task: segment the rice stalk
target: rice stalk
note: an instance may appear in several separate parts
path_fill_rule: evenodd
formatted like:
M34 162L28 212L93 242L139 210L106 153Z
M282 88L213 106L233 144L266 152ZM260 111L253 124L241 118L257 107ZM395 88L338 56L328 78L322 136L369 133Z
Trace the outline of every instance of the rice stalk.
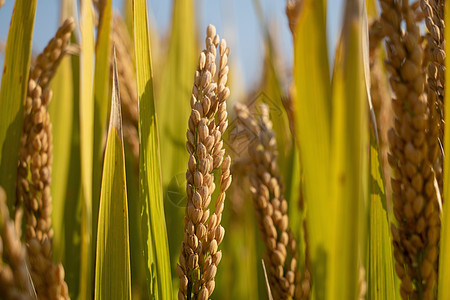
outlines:
M437 287L437 274L438 248L440 225L438 199L439 190L435 188L435 178L434 161L430 160L433 149L429 138L436 128L429 128L430 113L427 108L427 96L425 88L424 52L419 28L416 22L415 5L410 6L408 1L394 1L382 0L381 5L382 10L381 21L384 32L387 37L386 46L388 57L386 66L390 74L390 85L395 95L392 104L395 115L394 126L388 133L390 147L389 162L393 169L392 183L394 214L398 225L391 224L394 249L394 254L396 261L395 269L398 276L401 280L400 293L403 299L431 299L435 298ZM405 21L406 29L402 30L401 22Z
M225 153L222 137L228 125L226 106L226 101L231 91L226 87L228 68L227 63L229 51L224 40L219 38L213 25L207 27L206 49L201 52L197 69L190 103L192 110L189 120L189 128L187 132L187 148L190 155L186 175L187 184L186 188L187 196L184 237L182 244L177 273L180 279L178 299L195 299L204 300L210 297L215 287L215 277L218 265L222 257L222 252L217 250L224 237L225 229L220 225L224 204L226 191L229 187L232 179L230 172L231 157L224 157ZM215 187L213 170L221 169L220 186L220 192L216 200L214 212L210 214L209 206ZM219 45L220 58L217 82L214 79L216 72L216 49Z
M0 265L0 294L2 298L7 300L11 299L34 299L33 289L29 280L29 275L26 264L26 250L20 240L20 226L15 226L15 222L9 219L9 212L6 203L6 195L4 190L0 186L0 261L2 262Z
M284 199L283 188L277 162L278 155L275 136L269 116L268 106L260 105L261 116L258 123L251 115L247 107L237 104L235 108L239 121L253 134L257 137L255 141L249 145L249 155L252 161L250 175L250 190L252 195L261 234L266 246L265 260L268 265L268 275L272 293L275 299L308 299L310 291L310 281L309 264L305 263L306 269L301 279L296 269L298 261L295 238L289 227L288 208L288 202ZM307 259L308 253L304 253Z
M64 280L64 267L60 264L56 265L51 261L53 230L51 226L52 199L50 191L51 181L52 147L52 125L49 118L48 107L52 94L49 83L65 53L72 32L74 28L74 22L71 18L66 20L41 54L37 57L35 66L30 70L30 75L24 113L24 120L20 146L17 185L16 215L23 203L25 207L26 237L29 262L31 276L39 299L69 299L67 285Z
M261 260L264 274L265 283L269 300L273 300L273 298L269 281L266 268L265 266L264 259Z

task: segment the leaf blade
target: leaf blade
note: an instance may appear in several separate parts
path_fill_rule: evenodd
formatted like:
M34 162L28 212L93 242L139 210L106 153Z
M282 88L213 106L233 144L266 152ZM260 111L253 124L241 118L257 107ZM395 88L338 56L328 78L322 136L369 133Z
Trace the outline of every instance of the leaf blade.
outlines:
M30 66L33 32L37 0L29 1L15 1L14 10L8 35L6 47L3 72L0 93L0 144L1 148L0 155L0 184L5 190L7 196L9 209L13 213L13 204L16 198L15 193L16 187L17 165L21 132L22 134L23 109L28 83L28 79Z
M196 70L197 50L194 19L195 19L194 4L192 0L177 0L173 2L171 31L168 52L162 64L156 63L155 70L160 70L161 78L155 82L156 92L156 105L159 123L158 127L161 138L161 165L164 203L167 226L170 233L169 239L171 263L175 264L179 257L179 241L183 239L182 222L185 213L183 207L179 205L175 195L185 196L185 189L183 184L179 184L177 178L184 177L188 153L185 147L185 139L186 127L191 110L189 102L192 86L192 77ZM179 280L176 275L174 281ZM176 282L174 288L178 288Z
M370 137L370 168L369 187L370 191L369 216L369 234L367 274L368 299L378 300L387 299L398 299L397 290L395 284L393 252L390 233L389 224L382 172L380 153L373 131Z
M92 278L92 240L92 184L93 162L93 147L94 139L93 135L94 117L93 84L94 48L94 26L92 0L81 0L81 20L80 24L81 30L81 46L80 69L80 146L82 197L81 246L81 261L80 284L80 290L79 297L82 299L91 297L92 284L90 278Z
M312 267L317 271L312 270L313 296L317 299L325 299L325 285L328 253L332 251L331 247L328 243L332 238L333 231L321 225L331 221L330 210L324 210L329 201L329 173L330 124L331 116L330 104L331 92L327 52L325 24L325 8L324 1L310 1L303 1L299 14L294 37L294 81L296 89L294 106L297 114L295 123L296 133L296 142L299 150L304 176L304 194L307 207L307 220L309 241Z
M110 82L110 39L112 12L112 0L105 0L102 5L103 11L100 13L101 17L98 29L97 42L95 50L94 94L94 115L93 138L93 149L92 200L92 221L93 227L92 231L93 235L92 241L95 246L97 229L96 226L98 219L101 178L101 173L103 161L104 139L105 130L109 105L108 99Z
M113 88L109 129L103 167L103 173L101 187L98 226L98 235L96 253L95 284L95 299L131 299L131 281L130 258L128 212L127 192L125 172L125 164L124 149L122 131L122 124L121 107L116 62L114 57Z
M450 207L447 202L443 207L443 211L441 217L440 253L439 262L438 300L450 299L450 285L448 285L448 280L450 277ZM450 134L449 130L445 130L444 143L444 153L446 153L444 160L444 199L449 199L450 191L450 160L448 155L450 152ZM450 68L447 66L445 71L447 80L445 87L445 93L446 103L449 103L450 95L450 86L448 82L450 74ZM445 23L450 25L450 5L445 5ZM450 105L445 105L445 122L450 122ZM448 37L450 33L450 27L446 25L445 34ZM446 64L448 64L448 59L446 59Z
M359 292L359 278L360 268L364 265L365 229L366 212L364 208L367 197L365 170L368 162L365 155L367 144L367 116L368 109L366 87L364 77L362 50L362 29L360 12L358 4L351 0L347 2L347 6L341 40L337 50L335 66L333 77L333 127L332 144L333 150L331 158L332 170L332 185L331 194L334 199L330 209L336 209L333 242L334 246L327 284L330 292L326 294L328 299L357 299Z
M158 130L153 91L153 81L148 28L146 0L135 0L133 8L134 14L134 34L139 110L139 140L140 144L139 173L140 182L139 199L142 215L141 225L144 247L143 251L147 265L147 283L151 297L158 299L170 299L172 295L172 287L169 252L165 220L163 208Z

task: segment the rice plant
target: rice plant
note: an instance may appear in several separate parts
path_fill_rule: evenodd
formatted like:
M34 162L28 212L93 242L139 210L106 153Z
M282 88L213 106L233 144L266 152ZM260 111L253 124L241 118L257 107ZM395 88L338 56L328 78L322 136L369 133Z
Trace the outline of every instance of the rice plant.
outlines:
M450 148L450 138L444 127L450 113L445 104L450 91L446 91L445 37L449 9L444 0L343 0L344 14L336 49L327 39L327 0L287 0L283 25L291 31L293 62L286 77L276 61L281 55L277 41L263 15L260 1L253 2L264 41L264 62L260 82L243 93L234 79L239 77L238 60L226 34L210 25L196 33L199 12L192 0L173 0L170 31L162 39L149 20L147 0L122 0L122 11L114 11L113 0L62 0L59 15L60 24L40 54L32 49L37 0L12 1L14 6L6 43L0 47L4 59L0 96L0 299L175 299L186 300L221 299L450 299L450 210L447 204L450 161L445 154ZM334 63L329 62L328 50L334 50Z

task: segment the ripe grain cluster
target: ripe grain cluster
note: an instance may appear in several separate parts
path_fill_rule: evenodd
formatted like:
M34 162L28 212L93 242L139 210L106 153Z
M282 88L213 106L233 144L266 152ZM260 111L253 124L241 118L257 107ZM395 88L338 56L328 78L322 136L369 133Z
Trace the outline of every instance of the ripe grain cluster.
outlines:
M245 127L250 137L253 133L257 139L249 145L249 155L252 161L250 169L250 188L261 235L266 246L265 260L268 267L268 274L271 290L275 299L308 299L310 292L310 274L307 268L301 278L297 268L298 260L296 241L289 227L288 202L284 197L284 193L277 161L278 155L275 136L269 116L269 108L265 105L260 105L259 110L261 115L258 121L253 117L246 106L237 104L235 108L239 120Z
M226 87L228 70L227 62L229 51L224 40L220 40L213 25L207 27L206 48L200 55L190 102L192 110L189 118L186 145L189 155L188 169L186 173L187 184L186 188L187 196L184 237L181 247L181 252L177 271L180 281L178 299L190 298L192 294L200 300L209 299L215 287L215 277L218 265L222 257L222 253L218 248L224 237L225 229L220 225L224 208L225 194L231 183L231 177L230 170L231 158L225 155L222 137L228 125L226 106L226 101L231 91ZM220 191L215 203L215 209L211 214L209 206L215 187L213 170L221 169L220 184ZM215 81L217 47L219 47L220 60L217 81Z
M393 170L392 184L394 212L397 224L392 224L392 232L396 265L395 270L402 282L400 291L403 299L423 297L428 300L436 297L437 289L438 254L440 227L439 205L440 193L436 179L437 169L435 164L438 158L438 141L439 133L436 106L436 97L433 91L433 78L428 77L428 94L426 90L427 78L424 68L426 64L422 38L416 18L417 4L409 5L407 1L381 1L382 12L381 20L384 33L387 37L386 46L388 58L386 66L390 74L390 84L395 96L392 102L392 107L395 114L394 127L388 133L390 148L389 162ZM401 28L404 21L406 29ZM435 46L428 44L432 50ZM434 62L429 68L433 68Z
M16 214L24 204L26 230L27 252L31 267L30 271L36 293L40 299L69 299L68 288L64 280L65 275L62 264L54 264L52 260L52 246L53 230L51 226L52 201L50 192L51 178L52 150L52 126L49 115L48 106L52 97L52 91L48 85L54 75L59 64L65 53L74 25L73 19L68 19L58 30L55 36L49 43L42 53L37 57L36 62L30 73L27 96L24 111L24 119L21 143L17 181L17 191Z

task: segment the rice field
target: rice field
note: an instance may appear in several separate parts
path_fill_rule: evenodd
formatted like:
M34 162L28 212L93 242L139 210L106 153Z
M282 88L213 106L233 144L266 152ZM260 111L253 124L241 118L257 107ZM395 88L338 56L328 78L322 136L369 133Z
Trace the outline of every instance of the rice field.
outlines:
M226 39L234 39L211 24L198 31L198 3L192 0L173 0L168 36L160 39L149 17L147 0L122 0L120 12L115 9L112 0L61 0L58 25L41 54L32 49L38 0L14 1L6 42L0 49L4 58L0 94L0 299L169 299L192 300L219 299L398 299L407 300L450 299L450 211L448 204L450 160L444 155L450 148L450 138L445 130L447 110L445 35L449 11L444 0L343 0L343 20L335 50L327 38L330 4L325 0L287 0L283 26L289 26L291 37L293 62L287 72L279 67L280 46L269 25L260 14L259 24L264 40L264 58L261 76L253 86L239 87L240 69L233 59L235 48ZM255 11L261 12L261 2L254 0Z

